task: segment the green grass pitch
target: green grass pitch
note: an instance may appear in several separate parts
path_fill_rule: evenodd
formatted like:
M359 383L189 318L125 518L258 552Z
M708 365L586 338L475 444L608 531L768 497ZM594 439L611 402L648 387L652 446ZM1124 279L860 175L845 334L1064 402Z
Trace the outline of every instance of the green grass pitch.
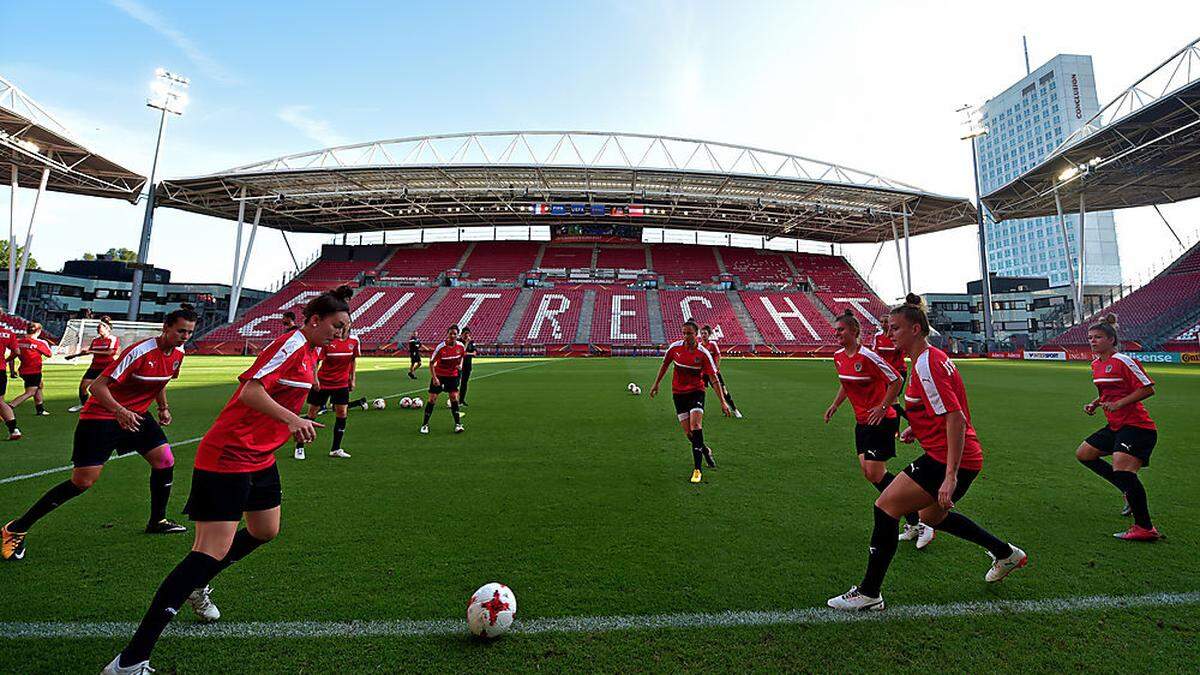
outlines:
M829 361L726 359L723 371L746 419L722 419L711 396L705 435L720 462L701 485L689 485L690 454L668 396L627 395L624 384L637 381L647 393L659 362L650 359L484 360L477 363L463 435L452 435L449 411L439 405L428 436L418 436L418 410L351 411L344 461L327 458L328 430L298 463L287 446L278 453L284 488L282 536L214 580L223 623L318 621L461 619L468 594L486 581L504 581L517 592L521 620L814 608L861 580L876 491L861 478L852 447L852 415L848 403L828 426L820 420L837 384ZM880 618L859 622L517 634L483 644L462 633L417 637L164 637L152 660L159 672L337 672L569 670L872 671L1193 671L1200 641L1200 604L901 617L903 606L1195 592L1200 517L1200 369L1150 365L1159 393L1147 403L1161 430L1152 466L1143 472L1155 521L1168 538L1153 545L1120 542L1109 535L1126 527L1119 494L1074 461L1074 448L1103 422L1080 411L1094 393L1086 365L960 361L986 465L959 509L1030 553L1031 564L999 585L982 582L989 560L979 548L943 534L924 552L902 543L884 588L890 609ZM47 517L31 532L25 561L0 565L0 672L98 672L128 637L17 638L5 633L30 622L137 622L162 578L188 550L192 536L151 537L141 534L147 511L147 466L137 457L110 462L96 488ZM0 445L0 480L68 464L75 416L68 413L81 367L47 368L48 417L34 417L31 402L18 411L25 440ZM191 357L168 391L176 421L167 432L176 443L202 435L231 392L246 358ZM404 376L407 359L362 359L358 392L373 397L424 389L427 370L416 383ZM66 472L0 483L0 519L14 518ZM196 445L179 446L170 515L181 517ZM903 445L892 471L919 452ZM186 606L175 623L194 622Z

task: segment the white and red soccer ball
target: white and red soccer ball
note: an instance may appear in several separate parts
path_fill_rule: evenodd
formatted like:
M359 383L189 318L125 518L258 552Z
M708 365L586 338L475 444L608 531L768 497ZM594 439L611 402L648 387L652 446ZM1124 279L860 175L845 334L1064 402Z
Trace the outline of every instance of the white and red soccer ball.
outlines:
M385 399L381 398L376 398L371 402L372 407L377 410L382 410L386 408L386 403Z
M503 584L493 582L484 585L474 592L470 598L466 611L468 627L471 633L479 637L490 639L501 636L510 630L517 608L515 595L510 588Z
M402 397L399 403L400 407L406 409L414 407L413 405L414 401L411 397Z

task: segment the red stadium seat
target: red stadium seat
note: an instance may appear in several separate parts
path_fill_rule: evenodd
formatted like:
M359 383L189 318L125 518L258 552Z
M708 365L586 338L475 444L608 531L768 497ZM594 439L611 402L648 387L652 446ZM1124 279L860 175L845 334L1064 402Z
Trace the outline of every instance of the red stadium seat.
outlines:
M784 254L745 248L724 247L719 250L727 272L738 277L741 283L787 283L793 275L784 258Z
M512 341L517 344L537 344L570 343L575 341L585 292L578 288L561 289L554 288L535 290Z
M468 247L468 243L452 242L398 247L380 271L380 277L420 281L434 281L445 271L454 268Z
M537 254L542 244L538 242L477 242L463 267L470 281L514 282L523 274L533 269Z
M652 343L646 292L617 287L601 287L596 290L596 295L592 322L591 341L596 344L637 345L648 345Z
M711 247L705 246L674 244L660 244L651 247L654 269L668 284L692 285L711 284L720 271Z
M353 333L358 337L363 349L374 349L393 340L400 329L430 297L436 290L431 287L406 288L376 286L359 290L351 300L352 324Z
M719 343L743 345L749 342L744 330L724 293L716 292L660 291L659 296L664 326L664 333L670 342L679 336L681 324L688 319L694 320L701 326L708 324L713 327L715 338Z
M834 342L834 330L825 317L803 293L759 292L742 291L740 295L759 332L767 343L774 345L816 345Z
M547 245L540 264L540 269L562 271L576 269L591 269L593 246L551 246ZM562 278L562 274L552 274L552 278Z
M491 343L495 341L519 294L519 289L487 288L458 288L450 290L417 329L423 341L430 342L441 338L449 325L457 325L461 328L470 327L474 341L481 343Z
M638 270L646 269L645 246L631 247L608 247L600 246L598 253L596 269L615 269Z

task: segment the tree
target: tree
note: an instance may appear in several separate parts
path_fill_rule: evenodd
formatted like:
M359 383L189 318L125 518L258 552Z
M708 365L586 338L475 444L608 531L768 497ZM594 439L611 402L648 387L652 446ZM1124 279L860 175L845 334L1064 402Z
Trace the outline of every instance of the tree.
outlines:
M9 242L6 240L0 240L0 266L7 266L9 258ZM35 270L40 268L39 264L31 254L28 260L28 269ZM21 258L24 253L24 247L18 247L16 251L16 264L19 266L21 262Z
M137 258L136 252L126 248L111 248L106 252L101 254L87 253L83 254L83 260L96 260L101 256L111 260L115 260L123 262L135 262Z

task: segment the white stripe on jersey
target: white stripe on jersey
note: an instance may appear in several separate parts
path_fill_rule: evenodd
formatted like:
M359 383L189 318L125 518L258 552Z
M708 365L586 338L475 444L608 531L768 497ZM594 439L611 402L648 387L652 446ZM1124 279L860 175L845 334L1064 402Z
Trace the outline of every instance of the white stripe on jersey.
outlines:
M280 378L277 383L296 388L311 389L312 384L308 382L302 382L288 379Z
M130 366L139 358L154 349L157 345L156 338L149 338L137 344L127 352L123 358L118 363L111 374L111 378L115 380L119 380Z
M1139 363L1127 355L1119 352L1116 352L1112 355L1128 367L1143 386L1150 386L1154 383L1147 376Z
M863 354L883 371L889 383L898 379L898 375L892 367L876 353L870 349L864 346L860 346L859 353Z
M280 347L267 363L263 366L253 375L251 379L261 379L280 367L287 359L306 343L306 339L301 331L296 330Z
M1122 378L1094 378L1093 381L1095 383L1100 383L1119 382L1123 381Z
M857 381L870 381L872 378L869 376L858 376L846 375L838 374L839 379Z
M929 363L929 349L926 349L918 358L914 366L926 397L934 413L938 415L946 414L947 410L938 390L931 373Z

